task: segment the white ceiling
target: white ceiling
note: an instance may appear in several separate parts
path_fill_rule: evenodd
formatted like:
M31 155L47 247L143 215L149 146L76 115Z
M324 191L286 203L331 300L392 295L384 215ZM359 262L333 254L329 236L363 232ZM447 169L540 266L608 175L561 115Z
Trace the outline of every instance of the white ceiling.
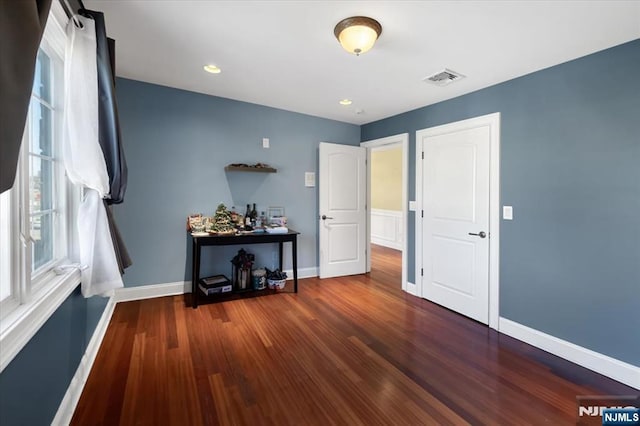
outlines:
M451 98L626 42L640 38L640 1L258 1L84 0L85 7L105 12L108 35L116 39L117 76L269 106L356 124L362 124ZM341 49L333 34L335 23L352 15L367 15L381 22L384 31L373 49L359 58ZM423 78L446 67L466 75L463 79L444 88L422 82ZM203 72L203 64L219 65L223 73L214 75ZM344 107L337 102L344 98L352 99L354 104Z

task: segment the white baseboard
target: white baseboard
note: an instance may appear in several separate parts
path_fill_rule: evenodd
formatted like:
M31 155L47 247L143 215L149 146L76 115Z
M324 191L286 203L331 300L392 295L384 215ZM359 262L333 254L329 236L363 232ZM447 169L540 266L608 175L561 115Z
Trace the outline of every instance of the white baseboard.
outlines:
M309 278L318 276L318 268L316 267L310 267L308 268L298 268L298 279ZM287 280L292 280L293 278L293 271L291 270L284 270L287 274Z
M159 297L179 295L191 292L191 281L179 281L176 282L129 287L120 288L115 290L115 301L120 302L140 300Z
M504 318L500 316L499 323L499 331L505 334L560 357L632 387L640 390L640 367L632 365L544 333Z
M191 281L179 281L176 282L127 287L116 289L114 296L116 302L122 302L169 296L191 293ZM318 267L310 267L308 268L298 268L298 279L316 277ZM285 270L288 280L293 280L293 275L292 270Z
M405 290L408 293L415 296L418 296L417 291L417 285L413 283L409 282L407 282L407 286Z
M51 424L55 426L61 425L69 425L83 390L107 329L116 304L112 296L108 302L99 321L77 369L66 392L55 416Z

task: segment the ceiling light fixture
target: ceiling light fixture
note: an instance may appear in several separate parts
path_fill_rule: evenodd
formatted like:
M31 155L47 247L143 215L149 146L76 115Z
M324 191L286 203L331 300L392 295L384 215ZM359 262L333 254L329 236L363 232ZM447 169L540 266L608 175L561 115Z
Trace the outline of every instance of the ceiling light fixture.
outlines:
M217 74L221 73L221 69L218 67L214 65L210 64L204 66L204 70L208 72L213 74Z
M344 19L337 24L334 29L334 34L342 46L345 50L358 56L366 52L371 49L382 32L382 28L379 22L371 18L362 16L355 16Z
M340 104L345 106L353 104L351 103L353 102L349 99L343 99L339 101Z

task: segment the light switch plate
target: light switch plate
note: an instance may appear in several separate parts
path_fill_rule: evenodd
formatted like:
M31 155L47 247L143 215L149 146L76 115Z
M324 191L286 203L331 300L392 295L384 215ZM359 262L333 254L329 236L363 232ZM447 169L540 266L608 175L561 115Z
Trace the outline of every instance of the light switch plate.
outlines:
M409 201L409 210L412 211L416 211L417 207L417 205L416 201Z
M305 187L315 187L315 173L313 172L305 172Z
M269 148L270 146L269 142L269 138L263 138L262 141L262 147L265 148Z
M511 206L503 206L503 219L506 220L513 220L513 207Z

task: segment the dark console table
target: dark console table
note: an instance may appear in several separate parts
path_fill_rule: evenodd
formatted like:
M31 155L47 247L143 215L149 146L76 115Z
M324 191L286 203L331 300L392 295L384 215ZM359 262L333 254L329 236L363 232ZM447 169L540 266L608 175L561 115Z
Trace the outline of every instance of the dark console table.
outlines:
M298 232L289 229L288 233L276 234L264 233L229 235L214 235L196 236L192 235L193 245L193 264L192 287L192 304L193 308L197 308L199 294L198 283L200 276L201 250L203 246L218 246L248 244L279 243L279 267L281 271L283 267L283 242L291 242L292 252L292 261L294 288L294 293L298 291L297 268L297 238Z

